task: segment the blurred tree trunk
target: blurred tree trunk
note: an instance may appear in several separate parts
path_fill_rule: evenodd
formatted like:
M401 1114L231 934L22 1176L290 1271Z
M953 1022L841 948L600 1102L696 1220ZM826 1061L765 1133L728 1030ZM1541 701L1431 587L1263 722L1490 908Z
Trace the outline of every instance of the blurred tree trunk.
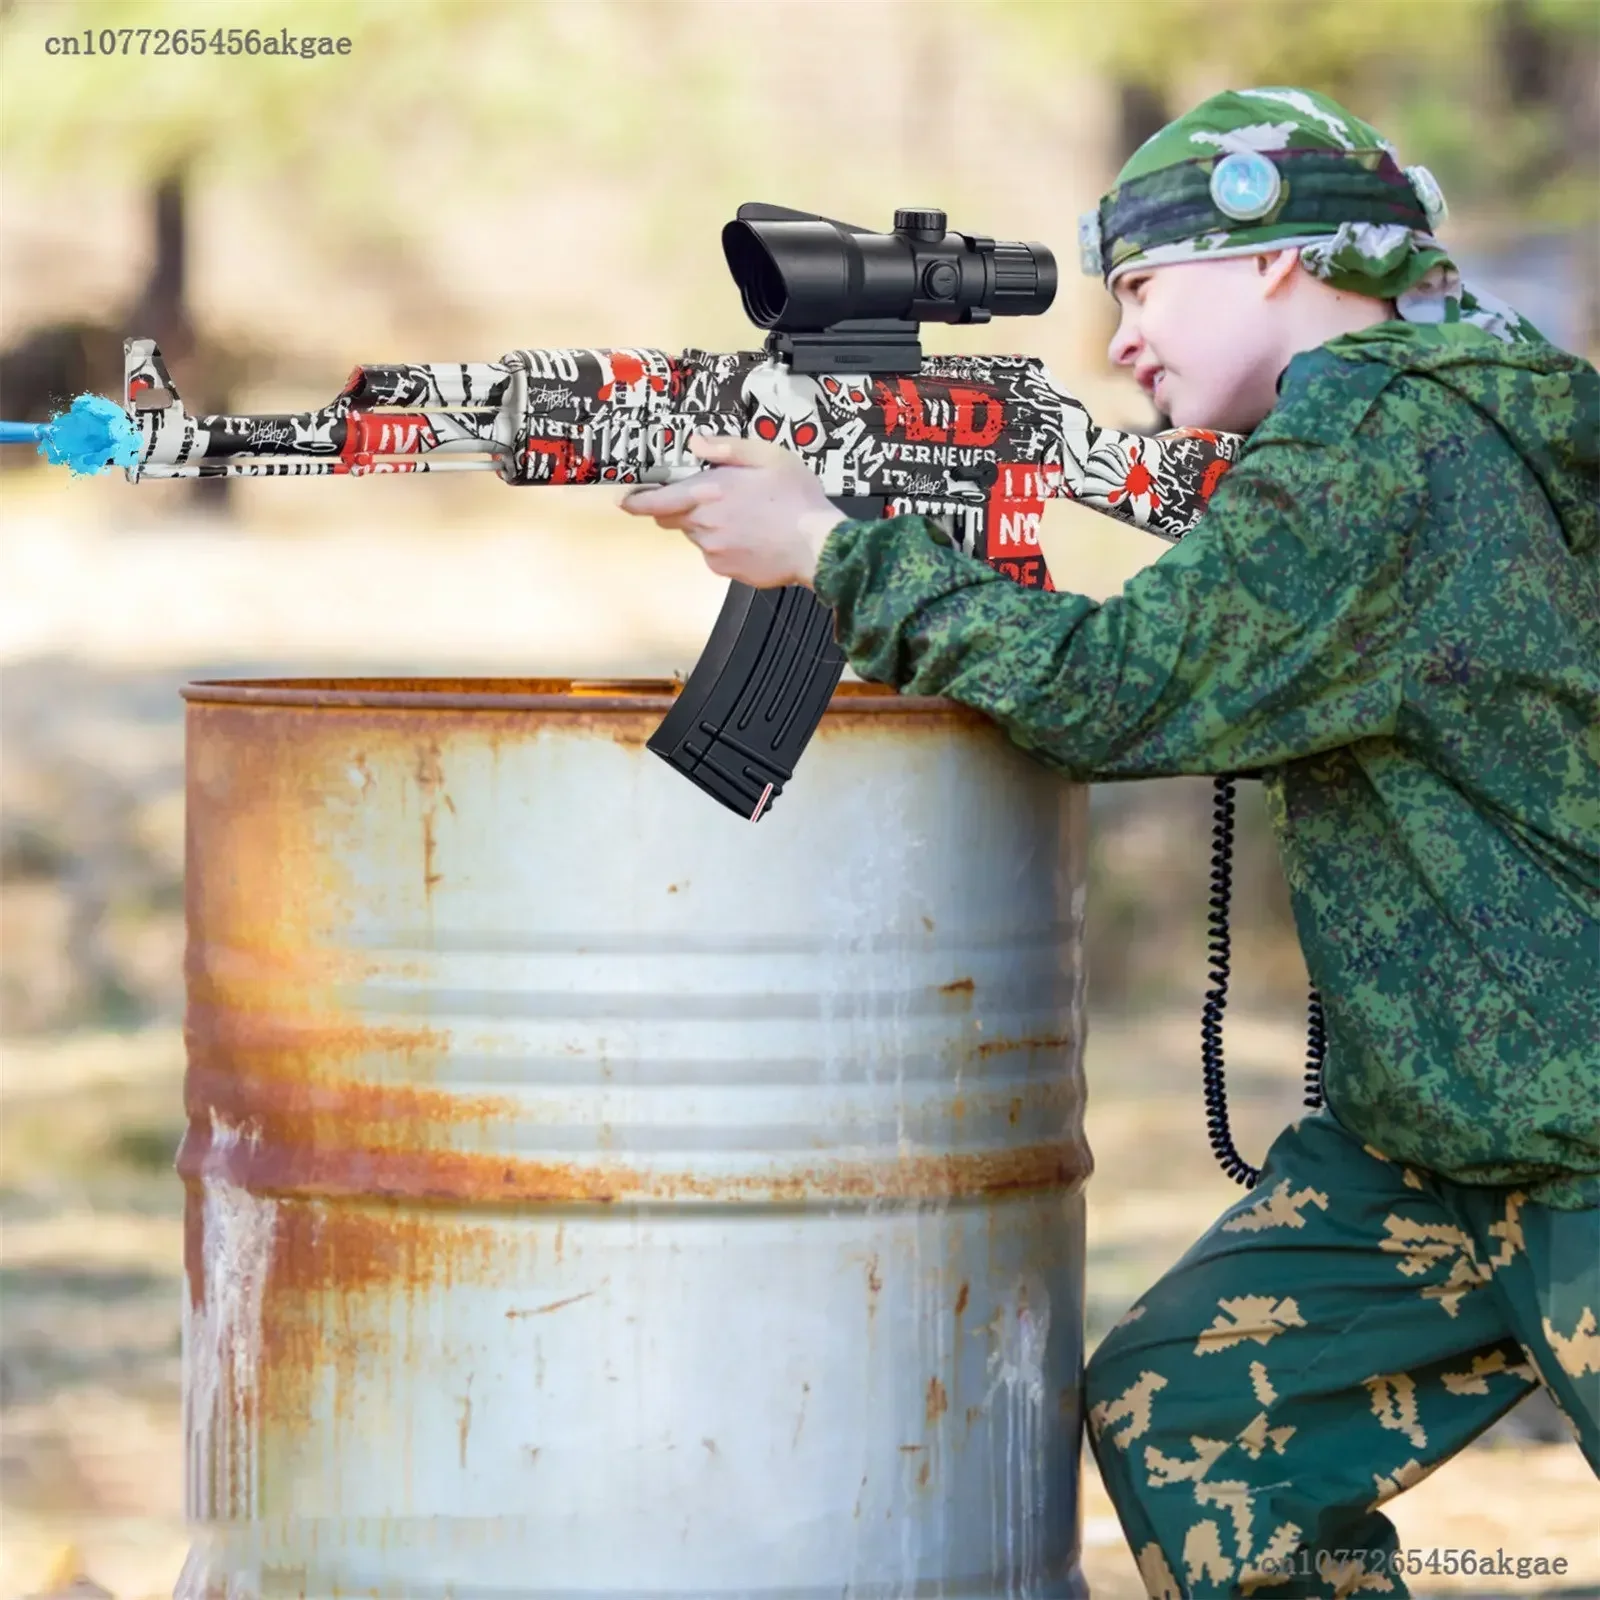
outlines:
M232 387L224 356L199 338L189 303L190 171L187 161L165 169L150 191L151 266L142 291L124 315L125 336L154 337L168 363L188 411L196 415L230 411ZM210 478L191 481L181 501L185 508L215 516L227 516L232 508L231 479ZM122 377L119 370L115 391L120 397Z
M1501 0L1496 23L1496 43L1502 78L1512 105L1519 108L1540 107L1552 97L1559 74L1556 41L1540 24L1525 0Z
M1516 187L1527 191L1558 180L1562 173L1592 169L1600 137L1600 94L1596 94L1596 53L1568 28L1559 27L1525 0L1499 0L1493 27L1493 53L1506 105L1514 117L1543 118L1554 115L1556 129L1536 146L1512 177ZM1600 340L1600 242L1593 227L1576 230L1577 279L1586 302L1581 316L1582 340L1592 350Z
M1117 133L1118 167L1143 144L1163 128L1171 119L1167 97L1163 91L1147 83L1125 80L1118 85Z

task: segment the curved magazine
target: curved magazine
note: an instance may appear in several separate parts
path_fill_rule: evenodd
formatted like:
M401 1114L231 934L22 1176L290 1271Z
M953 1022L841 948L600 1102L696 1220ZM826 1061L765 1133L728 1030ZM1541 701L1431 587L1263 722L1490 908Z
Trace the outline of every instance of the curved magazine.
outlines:
M707 643L671 710L646 745L718 802L754 822L777 799L828 705L846 662L833 637L833 612L803 585L761 590L733 581ZM842 516L874 520L884 515L883 500L835 498Z

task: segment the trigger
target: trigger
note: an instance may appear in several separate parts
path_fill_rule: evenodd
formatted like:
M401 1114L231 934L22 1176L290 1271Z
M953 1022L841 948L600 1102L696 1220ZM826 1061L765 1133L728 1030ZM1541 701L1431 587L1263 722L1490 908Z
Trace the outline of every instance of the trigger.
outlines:
M670 484L700 473L704 468L701 463L678 465L662 462L642 469L638 480L640 485L659 485Z

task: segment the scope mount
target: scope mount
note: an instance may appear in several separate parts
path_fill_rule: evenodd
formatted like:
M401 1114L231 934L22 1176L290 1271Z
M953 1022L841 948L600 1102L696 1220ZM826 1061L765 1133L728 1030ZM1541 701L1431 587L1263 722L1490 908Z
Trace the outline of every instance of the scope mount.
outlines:
M768 355L783 362L796 374L906 375L918 373L923 358L919 322L894 319L844 321L814 332L771 330L763 346Z

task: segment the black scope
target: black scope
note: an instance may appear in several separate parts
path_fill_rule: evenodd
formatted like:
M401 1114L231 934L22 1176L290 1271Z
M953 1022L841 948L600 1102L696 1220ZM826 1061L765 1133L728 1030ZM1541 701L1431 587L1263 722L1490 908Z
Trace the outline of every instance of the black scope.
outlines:
M995 316L1036 315L1049 309L1058 287L1054 254L1042 244L1005 241L947 231L947 213L936 209L898 209L891 233L879 233L813 215L772 206L748 204L722 230L723 251L749 318L758 326L780 332L809 333L863 320L981 324Z

